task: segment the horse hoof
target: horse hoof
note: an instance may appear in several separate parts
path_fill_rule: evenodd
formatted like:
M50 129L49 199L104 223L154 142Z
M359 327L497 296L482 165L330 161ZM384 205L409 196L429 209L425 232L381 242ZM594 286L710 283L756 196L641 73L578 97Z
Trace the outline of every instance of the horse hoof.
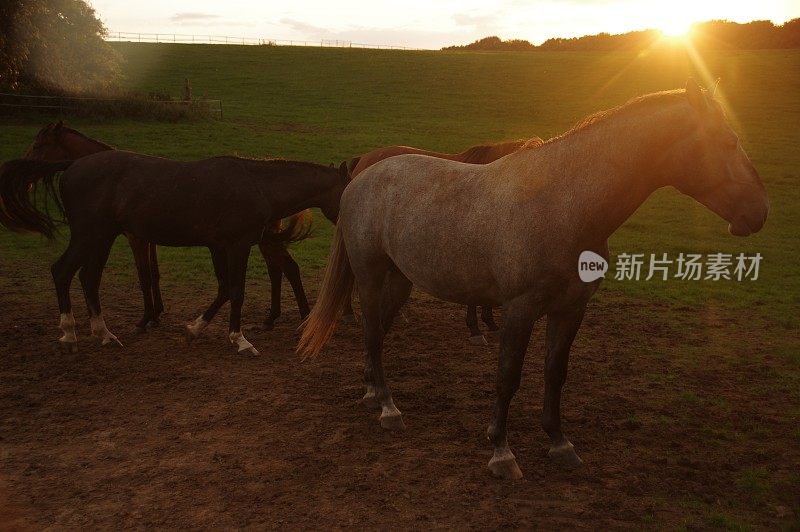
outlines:
M404 431L406 427L402 419L402 415L399 413L389 415L380 415L380 423L382 428L393 431Z
M195 334L189 326L187 325L185 329L185 337L187 344L190 344L199 337L199 334Z
M494 476L507 480L518 480L524 477L515 459L513 456L509 458L496 459L493 457L488 464L488 468Z
M101 345L104 346L120 347L124 347L124 346L118 338L114 336L112 336L103 339Z
M258 356L261 354L253 347L249 347L238 351L238 354L242 356Z
M367 392L363 397L360 402L363 405L368 408L376 409L381 407L380 401L377 398L374 392Z
M150 320L147 324L146 326L149 328L156 328L160 326L160 321L158 320Z
M142 327L141 325L138 325L134 328L133 333L133 334L138 335L146 333L147 329L146 327Z
M274 321L265 321L262 326L263 330L270 331L274 330L275 324L274 326Z
M56 343L58 350L62 353L73 353L73 354L78 352L78 347L77 342L73 342L58 340Z
M353 314L344 314L341 319L342 323L349 324L355 323L355 318Z
M567 442L558 446L551 447L547 456L557 464L568 469L576 469L583 466L583 460L575 453L573 445L569 442Z
M487 346L488 344L487 340L486 339L483 335L479 335L475 336L471 336L468 341L471 345L482 346Z

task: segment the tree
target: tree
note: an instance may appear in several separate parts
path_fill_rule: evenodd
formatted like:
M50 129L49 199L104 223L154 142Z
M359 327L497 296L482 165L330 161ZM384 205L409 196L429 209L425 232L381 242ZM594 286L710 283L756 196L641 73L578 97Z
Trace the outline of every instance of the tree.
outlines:
M118 56L103 39L106 30L93 9L83 0L1 0L0 5L0 86L15 89L21 86L52 93L78 93L104 88L113 83L117 75Z

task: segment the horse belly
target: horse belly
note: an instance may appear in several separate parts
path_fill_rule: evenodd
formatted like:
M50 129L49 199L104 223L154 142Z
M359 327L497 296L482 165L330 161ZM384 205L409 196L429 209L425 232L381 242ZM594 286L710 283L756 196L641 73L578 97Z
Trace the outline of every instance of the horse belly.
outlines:
M444 250L441 245L434 246L418 241L387 246L389 256L398 268L415 286L438 299L461 304L500 305L501 297L489 266L490 261L483 253L470 251L470 247L457 250Z

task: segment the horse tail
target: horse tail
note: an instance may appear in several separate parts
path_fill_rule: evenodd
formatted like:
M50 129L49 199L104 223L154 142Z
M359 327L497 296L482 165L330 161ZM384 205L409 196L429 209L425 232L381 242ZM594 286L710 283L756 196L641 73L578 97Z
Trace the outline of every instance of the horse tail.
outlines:
M272 227L267 229L264 233L263 239L271 243L278 244L285 246L289 244L301 241L310 237L312 233L311 218L311 210L306 210L291 216L284 221L279 221Z
M317 300L309 315L301 325L302 333L296 351L304 358L317 356L325 344L330 340L345 305L351 296L354 285L354 277L347 253L345 244L340 226L337 226L332 245L331 252Z
M43 235L52 241L55 237L57 223L64 219L64 210L57 191L56 174L67 169L75 161L67 160L54 162L28 159L16 159L4 163L0 168L0 224L15 232L35 232ZM43 211L37 206L36 192L40 184L44 189ZM50 213L48 207L48 199L52 199L61 218L56 220ZM29 193L33 187L34 194Z

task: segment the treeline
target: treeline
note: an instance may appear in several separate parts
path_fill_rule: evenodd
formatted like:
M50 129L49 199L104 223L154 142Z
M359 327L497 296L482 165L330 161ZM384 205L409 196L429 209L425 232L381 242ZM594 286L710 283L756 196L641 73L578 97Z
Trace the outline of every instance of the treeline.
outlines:
M777 49L800 48L800 19L794 19L781 25L776 25L769 21L754 21L744 24L733 22L717 20L694 24L688 38L697 48L712 49ZM571 38L551 38L537 46L526 40L516 39L503 41L497 36L486 37L467 45L446 47L442 50L524 51L594 51L641 50L662 42L662 34L657 30L644 30L612 35L607 33Z
M142 94L120 88L121 56L104 40L106 29L87 0L0 0L0 115L27 116L33 113L58 112L64 114L98 117L124 117L175 121L194 118L206 118L212 115L208 101L192 99L188 86L183 98L174 98L167 94Z

